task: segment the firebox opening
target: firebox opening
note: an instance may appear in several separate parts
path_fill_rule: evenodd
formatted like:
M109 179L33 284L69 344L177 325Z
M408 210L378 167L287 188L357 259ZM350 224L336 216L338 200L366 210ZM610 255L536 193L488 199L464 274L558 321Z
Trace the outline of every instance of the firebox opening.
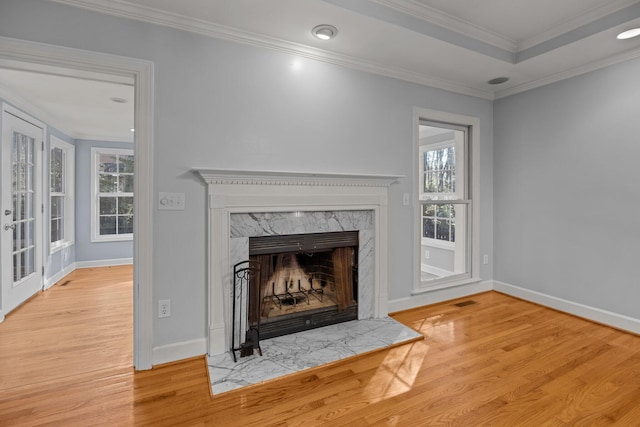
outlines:
M260 330L260 338L264 339L351 320L357 319L358 231L340 232L251 237L249 243L250 260L260 264L260 281L253 281L248 304L249 324Z

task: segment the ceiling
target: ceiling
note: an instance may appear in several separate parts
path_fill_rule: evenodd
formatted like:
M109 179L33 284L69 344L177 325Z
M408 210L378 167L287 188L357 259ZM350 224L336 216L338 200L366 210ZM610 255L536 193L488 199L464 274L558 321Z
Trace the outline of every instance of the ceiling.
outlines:
M27 111L75 139L117 141L132 142L134 122L134 86L129 82L113 82L110 76L95 75L83 77L63 75L72 71L58 69L54 75L48 70L29 71L3 68L0 62L0 97Z
M280 51L487 99L496 99L626 60L640 57L640 37L628 40L617 40L616 35L623 30L640 26L640 0L291 0L50 0L114 15L145 21L219 38ZM311 29L318 24L331 24L338 28L338 36L331 40L321 41L312 36ZM491 85L486 82L497 77L509 77L506 83ZM102 101L114 96L103 89L95 96ZM3 72L0 76L0 86L11 83ZM35 105L39 102L37 93L30 101Z

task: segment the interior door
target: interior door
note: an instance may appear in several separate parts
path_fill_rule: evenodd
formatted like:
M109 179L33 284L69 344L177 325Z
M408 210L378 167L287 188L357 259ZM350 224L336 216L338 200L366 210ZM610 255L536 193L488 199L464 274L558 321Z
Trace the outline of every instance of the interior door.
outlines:
M43 214L42 183L42 160L43 129L17 116L14 111L3 108L2 119L2 139L0 184L1 188L0 263L0 269L2 293L2 314L7 314L42 288L43 284L42 218Z

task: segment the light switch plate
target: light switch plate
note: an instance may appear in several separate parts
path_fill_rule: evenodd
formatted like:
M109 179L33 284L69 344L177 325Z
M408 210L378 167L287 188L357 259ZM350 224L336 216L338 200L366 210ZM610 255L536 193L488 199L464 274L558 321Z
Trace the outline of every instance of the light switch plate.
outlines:
M158 210L185 210L185 193L177 193L163 192L159 192L159 201Z

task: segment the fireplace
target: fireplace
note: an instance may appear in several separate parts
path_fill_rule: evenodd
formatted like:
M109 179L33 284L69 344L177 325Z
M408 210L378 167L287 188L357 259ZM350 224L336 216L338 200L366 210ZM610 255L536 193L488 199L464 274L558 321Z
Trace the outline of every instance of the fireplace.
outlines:
M353 304L348 303L346 308L333 308L338 312L353 310L359 319L378 318L387 316L387 200L388 186L397 181L398 176L330 174L253 171L210 170L196 169L207 184L208 216L208 354L213 355L228 352L235 332L232 325L233 297L233 268L237 263L250 259L251 248L258 238L276 236L309 235L320 233L350 232L358 238L347 255L340 256L352 260ZM284 301L285 305L306 304L304 293L311 299L320 296L300 277L300 292L297 279L287 281L287 288L299 293L296 298ZM325 251L300 250L296 247L288 253L294 253L297 264L305 264L302 257L311 255L333 259L333 255L319 255ZM322 278L316 277L312 282L314 290L322 290ZM245 320L249 318L248 305L241 314ZM279 263L277 255L270 257L271 265ZM279 295L284 292L272 288L272 292ZM303 323L315 321L302 317ZM273 316L285 321L286 316Z
M358 318L358 231L344 231L342 232L312 233L289 235L255 236L249 238L249 258L253 265L259 266L258 279L250 282L247 313L249 326L259 330L260 340L356 319Z

